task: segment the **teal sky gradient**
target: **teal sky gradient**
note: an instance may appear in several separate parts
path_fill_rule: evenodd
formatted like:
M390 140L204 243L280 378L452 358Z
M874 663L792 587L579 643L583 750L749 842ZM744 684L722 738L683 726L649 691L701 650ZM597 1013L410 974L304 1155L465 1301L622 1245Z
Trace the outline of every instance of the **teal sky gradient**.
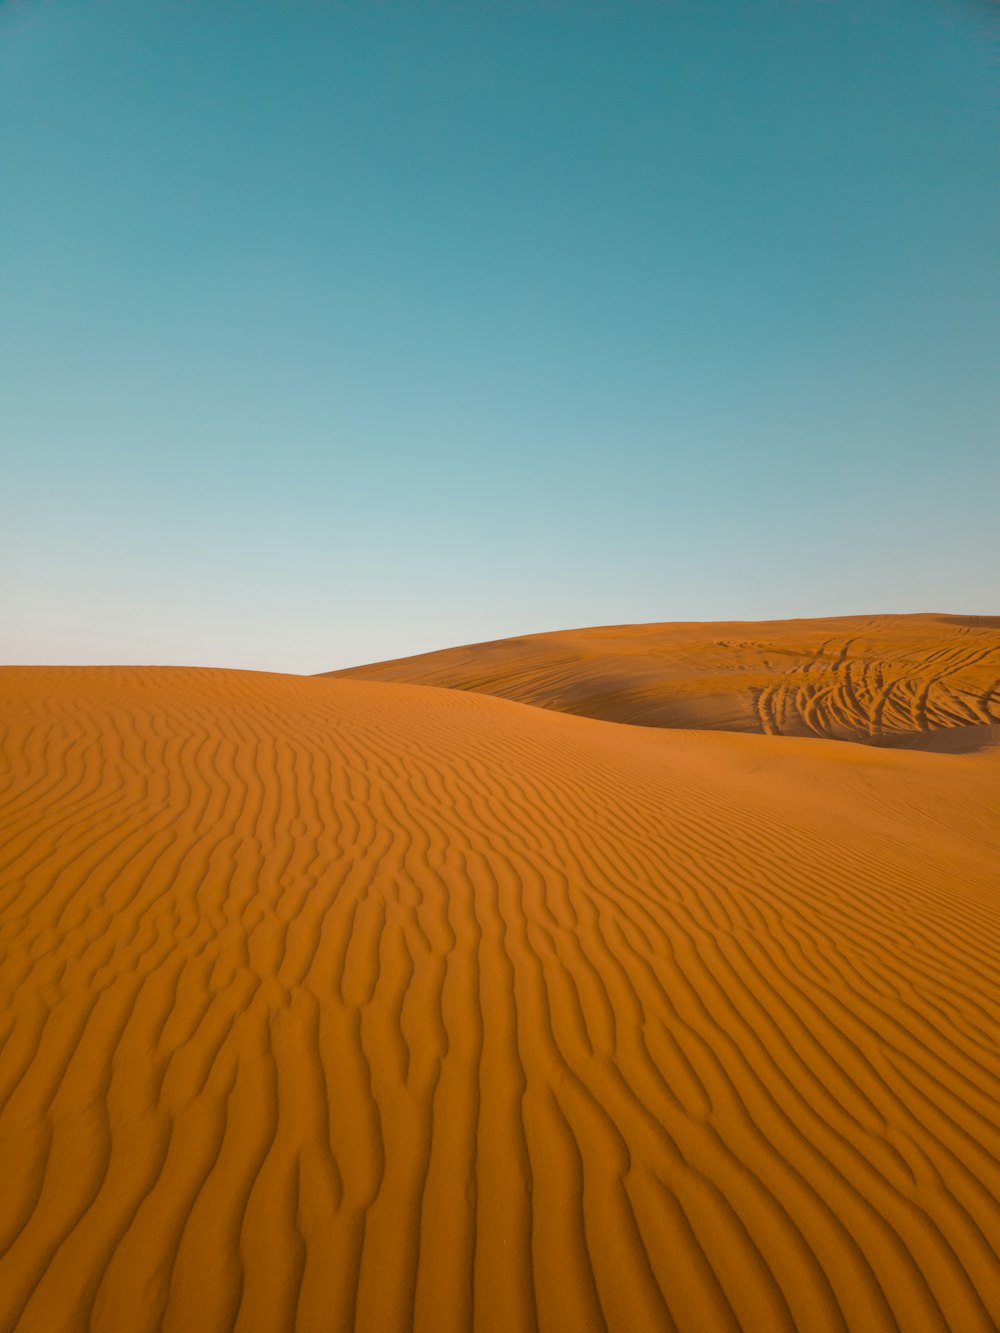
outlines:
M915 610L1000 611L1000 416L996 25L984 0L689 0L433 3L248 0L9 0L0 6L0 659L12 662L160 662L311 671L520 632L633 621L773 617Z

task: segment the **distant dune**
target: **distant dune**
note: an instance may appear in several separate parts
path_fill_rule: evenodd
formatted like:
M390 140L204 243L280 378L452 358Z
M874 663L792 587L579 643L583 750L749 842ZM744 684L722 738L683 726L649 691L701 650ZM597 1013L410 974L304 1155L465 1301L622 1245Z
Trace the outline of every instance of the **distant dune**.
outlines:
M173 668L0 669L0 1329L28 1333L496 1331L986 1333L1000 1325L1000 754L995 744L998 627L912 617L771 626L657 627L546 636L388 665L380 673L445 678L465 689ZM490 692L648 722L886 738L948 726L977 732L962 754L615 725L487 697Z
M656 727L709 729L856 740L889 745L919 745L929 731L1000 722L1000 617L935 615L882 616L772 622L627 625L544 634L483 643L330 673L368 679L437 685L495 695L584 716Z

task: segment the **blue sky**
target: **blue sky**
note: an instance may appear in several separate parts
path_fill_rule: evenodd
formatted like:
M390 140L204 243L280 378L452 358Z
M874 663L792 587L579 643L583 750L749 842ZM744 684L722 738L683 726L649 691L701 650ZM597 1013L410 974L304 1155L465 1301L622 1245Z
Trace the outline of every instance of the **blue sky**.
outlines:
M173 662L309 671L521 632L630 621L775 617L897 610L996 611L1000 584L997 317L1000 307L995 38L988 5L966 0L689 0L433 3L228 0L9 0L0 7L0 478L0 661Z

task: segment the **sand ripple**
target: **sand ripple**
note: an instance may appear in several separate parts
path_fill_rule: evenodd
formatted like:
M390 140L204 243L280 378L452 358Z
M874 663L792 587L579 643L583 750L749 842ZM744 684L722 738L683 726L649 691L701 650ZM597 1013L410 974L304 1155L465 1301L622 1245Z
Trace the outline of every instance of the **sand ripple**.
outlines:
M190 670L4 669L0 825L0 1329L28 1331L261 1330L754 1330L992 1330L1000 1321L1000 750L960 756L615 726L466 693L412 686Z

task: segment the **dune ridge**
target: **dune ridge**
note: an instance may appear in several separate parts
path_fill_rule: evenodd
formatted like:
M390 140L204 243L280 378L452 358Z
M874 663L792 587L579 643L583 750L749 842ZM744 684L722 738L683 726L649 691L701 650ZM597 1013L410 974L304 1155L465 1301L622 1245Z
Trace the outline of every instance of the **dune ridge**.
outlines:
M493 641L328 673L334 676L436 685L496 695L575 714L642 725L821 737L887 745L921 746L936 730L1000 724L1000 616L889 615L793 621L630 625L568 631Z
M748 735L701 734L611 725L460 691L359 681L166 668L3 668L0 811L0 1327L12 1330L615 1330L992 1330L1000 1321L1000 826L1000 750L954 756Z

